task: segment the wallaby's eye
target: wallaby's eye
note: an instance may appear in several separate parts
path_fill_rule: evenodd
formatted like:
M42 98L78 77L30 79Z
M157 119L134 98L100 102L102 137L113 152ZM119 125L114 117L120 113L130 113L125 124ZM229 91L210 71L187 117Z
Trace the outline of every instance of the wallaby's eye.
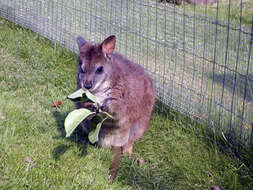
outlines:
M103 66L99 66L96 71L96 73L101 74L103 71Z

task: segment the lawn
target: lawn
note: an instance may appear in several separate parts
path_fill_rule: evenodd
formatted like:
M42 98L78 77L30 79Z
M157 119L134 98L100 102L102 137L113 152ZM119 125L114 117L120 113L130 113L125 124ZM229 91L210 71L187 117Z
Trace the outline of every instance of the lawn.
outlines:
M157 0L103 0L91 0L79 1L73 0L53 1L49 0L37 1L27 0L25 4L21 1L2 1L0 3L0 14L4 17L9 18L20 24L29 28L73 51L77 51L76 40L77 35L82 35L85 39L93 41L101 41L112 34L117 35L117 50L131 59L144 66L154 80L159 99L172 108L182 113L190 113L191 116L214 126L227 137L233 135L241 142L247 144L251 139L251 123L253 119L252 95L253 91L253 60L250 55L252 50L250 43L251 39L251 11L253 5L250 0L244 0L242 10L242 25L240 25L240 5L239 0L221 0L217 10L217 4L195 6L188 4L177 6L167 3L163 3ZM230 8L230 18L227 14ZM227 6L230 1L232 6Z
M251 189L253 184L252 174L245 165L218 149L216 144L207 141L201 126L173 112L165 114L155 110L151 122L149 130L142 140L137 143L135 149L136 155L145 159L146 163L141 167L127 156L123 157L118 175L114 183L109 186L107 179L112 158L111 151L105 148L99 148L89 145L85 156L82 153L78 132L66 139L63 123L67 113L74 109L73 103L66 99L67 95L75 90L75 72L77 64L76 55L62 48L58 45L26 29L0 18L0 189L115 189L194 189L204 190L218 184L222 189L237 190L244 190ZM50 105L57 101L62 101L62 105L58 108Z
M207 4L202 4L197 6L190 4L185 3L186 7L186 9L189 9L194 10L201 14L216 17L218 17L219 20L228 21L232 23L237 23L238 25L241 21L241 24L246 26L251 27L252 23L252 19L253 3L251 0L219 0L219 4L215 3L206 5Z

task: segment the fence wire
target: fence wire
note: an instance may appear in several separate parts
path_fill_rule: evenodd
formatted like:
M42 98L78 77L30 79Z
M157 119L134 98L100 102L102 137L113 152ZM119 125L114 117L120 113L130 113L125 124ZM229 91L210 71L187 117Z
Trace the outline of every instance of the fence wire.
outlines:
M228 139L234 139L238 142L245 144L253 144L253 56L252 48L253 38L252 15L246 24L243 13L251 10L245 9L245 4L250 1L240 1L234 6L234 0L219 1L215 4L189 5L185 3L179 6L152 0L29 0L0 0L0 16L30 29L51 40L59 43L70 50L77 52L76 37L81 34L85 39L95 42L99 42L113 33L117 36L117 50L132 60L144 66L146 70L154 80L158 97L162 102L172 108L193 118L204 122L210 127L223 134ZM234 14L234 8L239 15L236 21Z

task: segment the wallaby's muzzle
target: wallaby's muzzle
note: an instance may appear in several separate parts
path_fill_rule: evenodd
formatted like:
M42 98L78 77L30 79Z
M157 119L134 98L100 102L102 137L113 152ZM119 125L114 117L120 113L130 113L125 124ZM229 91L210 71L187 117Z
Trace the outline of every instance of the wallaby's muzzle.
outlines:
M85 88L88 90L92 88L92 81L85 81L84 85L84 89Z

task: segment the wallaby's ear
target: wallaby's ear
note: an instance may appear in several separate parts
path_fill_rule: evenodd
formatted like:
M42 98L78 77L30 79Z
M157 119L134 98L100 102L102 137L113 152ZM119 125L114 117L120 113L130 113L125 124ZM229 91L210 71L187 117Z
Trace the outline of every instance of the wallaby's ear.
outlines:
M114 51L116 43L116 37L113 35L110 36L103 41L102 45L102 49L103 53L108 54L110 54Z
M79 49L79 51L81 47L86 43L87 43L83 37L79 36L77 37L77 41Z

